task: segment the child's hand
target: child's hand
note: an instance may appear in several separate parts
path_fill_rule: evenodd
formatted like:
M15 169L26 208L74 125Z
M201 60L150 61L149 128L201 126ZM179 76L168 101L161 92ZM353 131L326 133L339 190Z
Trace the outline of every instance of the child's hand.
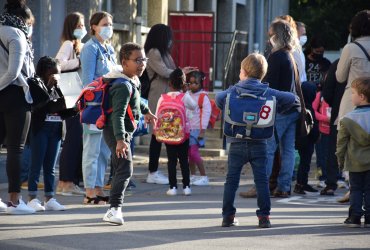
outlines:
M51 89L53 87L57 85L59 78L60 80L60 75L58 74L54 74L50 76L48 81L47 83L47 87Z
M144 116L145 123L150 124L154 126L155 124L156 119L157 121L157 117L151 113L150 109L149 112L146 114Z
M127 154L126 152L128 151L128 147L129 147L127 143L123 140L118 140L116 146L116 154L117 158L127 158Z

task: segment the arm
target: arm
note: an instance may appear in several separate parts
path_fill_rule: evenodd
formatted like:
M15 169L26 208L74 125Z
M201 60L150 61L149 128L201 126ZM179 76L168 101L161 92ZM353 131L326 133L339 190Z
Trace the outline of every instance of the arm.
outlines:
M206 95L203 101L203 106L202 117L199 119L202 119L202 128L200 129L207 129L211 114L211 105L210 100L208 96L209 95Z
M281 113L287 110L291 109L291 108L295 103L297 96L290 92L280 91L273 89L269 88L271 95L276 97L277 103L277 112L280 113Z
M117 141L119 140L123 140L127 137L125 135L126 133L124 120L125 120L126 111L129 104L130 98L130 88L128 84L112 84L114 85L110 88L109 93L111 97L112 103L112 107L113 111L112 112L111 117L113 128L114 135Z
M320 113L319 106L320 108L321 95L319 91L316 95L315 99L312 103L312 107L314 111L316 120L321 121L328 122L330 121L330 117L328 120L328 117Z
M73 44L72 42L68 40L69 41L64 41L56 56L56 59L58 59L61 65L61 72L70 70L77 69L80 67L80 60L74 56Z
M350 134L345 125L345 119L347 118L343 118L340 122L340 128L338 132L337 143L336 154L338 161L339 166L342 167L344 166L346 152L347 150L347 146L349 142L350 136Z
M194 110L198 108L198 105L192 98L187 91L184 95L183 100L184 103L186 108L190 110Z
M97 55L97 47L90 43L87 45L85 45L81 52L81 58L80 56L82 71L82 79L83 86L85 86L94 80L95 74Z
M216 94L215 99L216 106L221 110L225 109L224 108L226 97L229 92L230 92L231 88L230 88L227 90L223 91Z
M334 99L335 95L337 82L335 73L337 68L337 65L339 60L336 61L332 63L327 73L326 78L324 81L324 83L322 89L322 95L327 103L330 105L328 106L333 106Z
M155 72L159 75L165 78L169 78L169 75L172 73L173 69L168 68L166 64L164 62L159 51L156 49L151 49L148 53L148 55L147 55L149 59L148 62L148 66Z
M342 53L339 60L336 72L336 78L339 83L346 83L348 77L351 64L351 58L349 45L346 45L343 49Z

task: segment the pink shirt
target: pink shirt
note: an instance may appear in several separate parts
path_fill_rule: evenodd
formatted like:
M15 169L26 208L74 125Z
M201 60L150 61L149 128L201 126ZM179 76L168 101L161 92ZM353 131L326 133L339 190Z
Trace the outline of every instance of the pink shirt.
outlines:
M330 132L330 123L331 111L331 107L325 101L321 95L321 92L317 92L315 99L312 104L312 106L315 112L315 116L319 123L319 131L324 134L329 134Z

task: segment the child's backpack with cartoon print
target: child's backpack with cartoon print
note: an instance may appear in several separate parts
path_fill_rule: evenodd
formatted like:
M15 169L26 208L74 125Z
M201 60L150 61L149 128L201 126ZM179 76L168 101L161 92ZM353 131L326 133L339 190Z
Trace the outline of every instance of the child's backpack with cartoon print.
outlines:
M182 99L184 97L184 93L178 95L174 95L162 94L162 101L158 107L156 115L158 119L154 128L154 133L156 137L157 141L162 142L168 144L177 145L182 143L188 139L190 134L189 127L186 120L186 109Z
M225 136L241 139L251 139L258 140L271 138L274 133L274 126L276 111L276 100L274 96L266 96L266 90L262 97L247 93L241 93L236 89L227 94L225 106L224 119L224 132Z

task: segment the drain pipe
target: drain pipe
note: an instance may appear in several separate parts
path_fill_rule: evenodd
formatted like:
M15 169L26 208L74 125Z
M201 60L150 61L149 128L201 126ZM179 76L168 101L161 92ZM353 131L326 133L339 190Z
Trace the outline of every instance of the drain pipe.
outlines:
M141 27L142 29L142 0L137 0L137 8L135 21L136 35L136 43L141 44L142 42Z

